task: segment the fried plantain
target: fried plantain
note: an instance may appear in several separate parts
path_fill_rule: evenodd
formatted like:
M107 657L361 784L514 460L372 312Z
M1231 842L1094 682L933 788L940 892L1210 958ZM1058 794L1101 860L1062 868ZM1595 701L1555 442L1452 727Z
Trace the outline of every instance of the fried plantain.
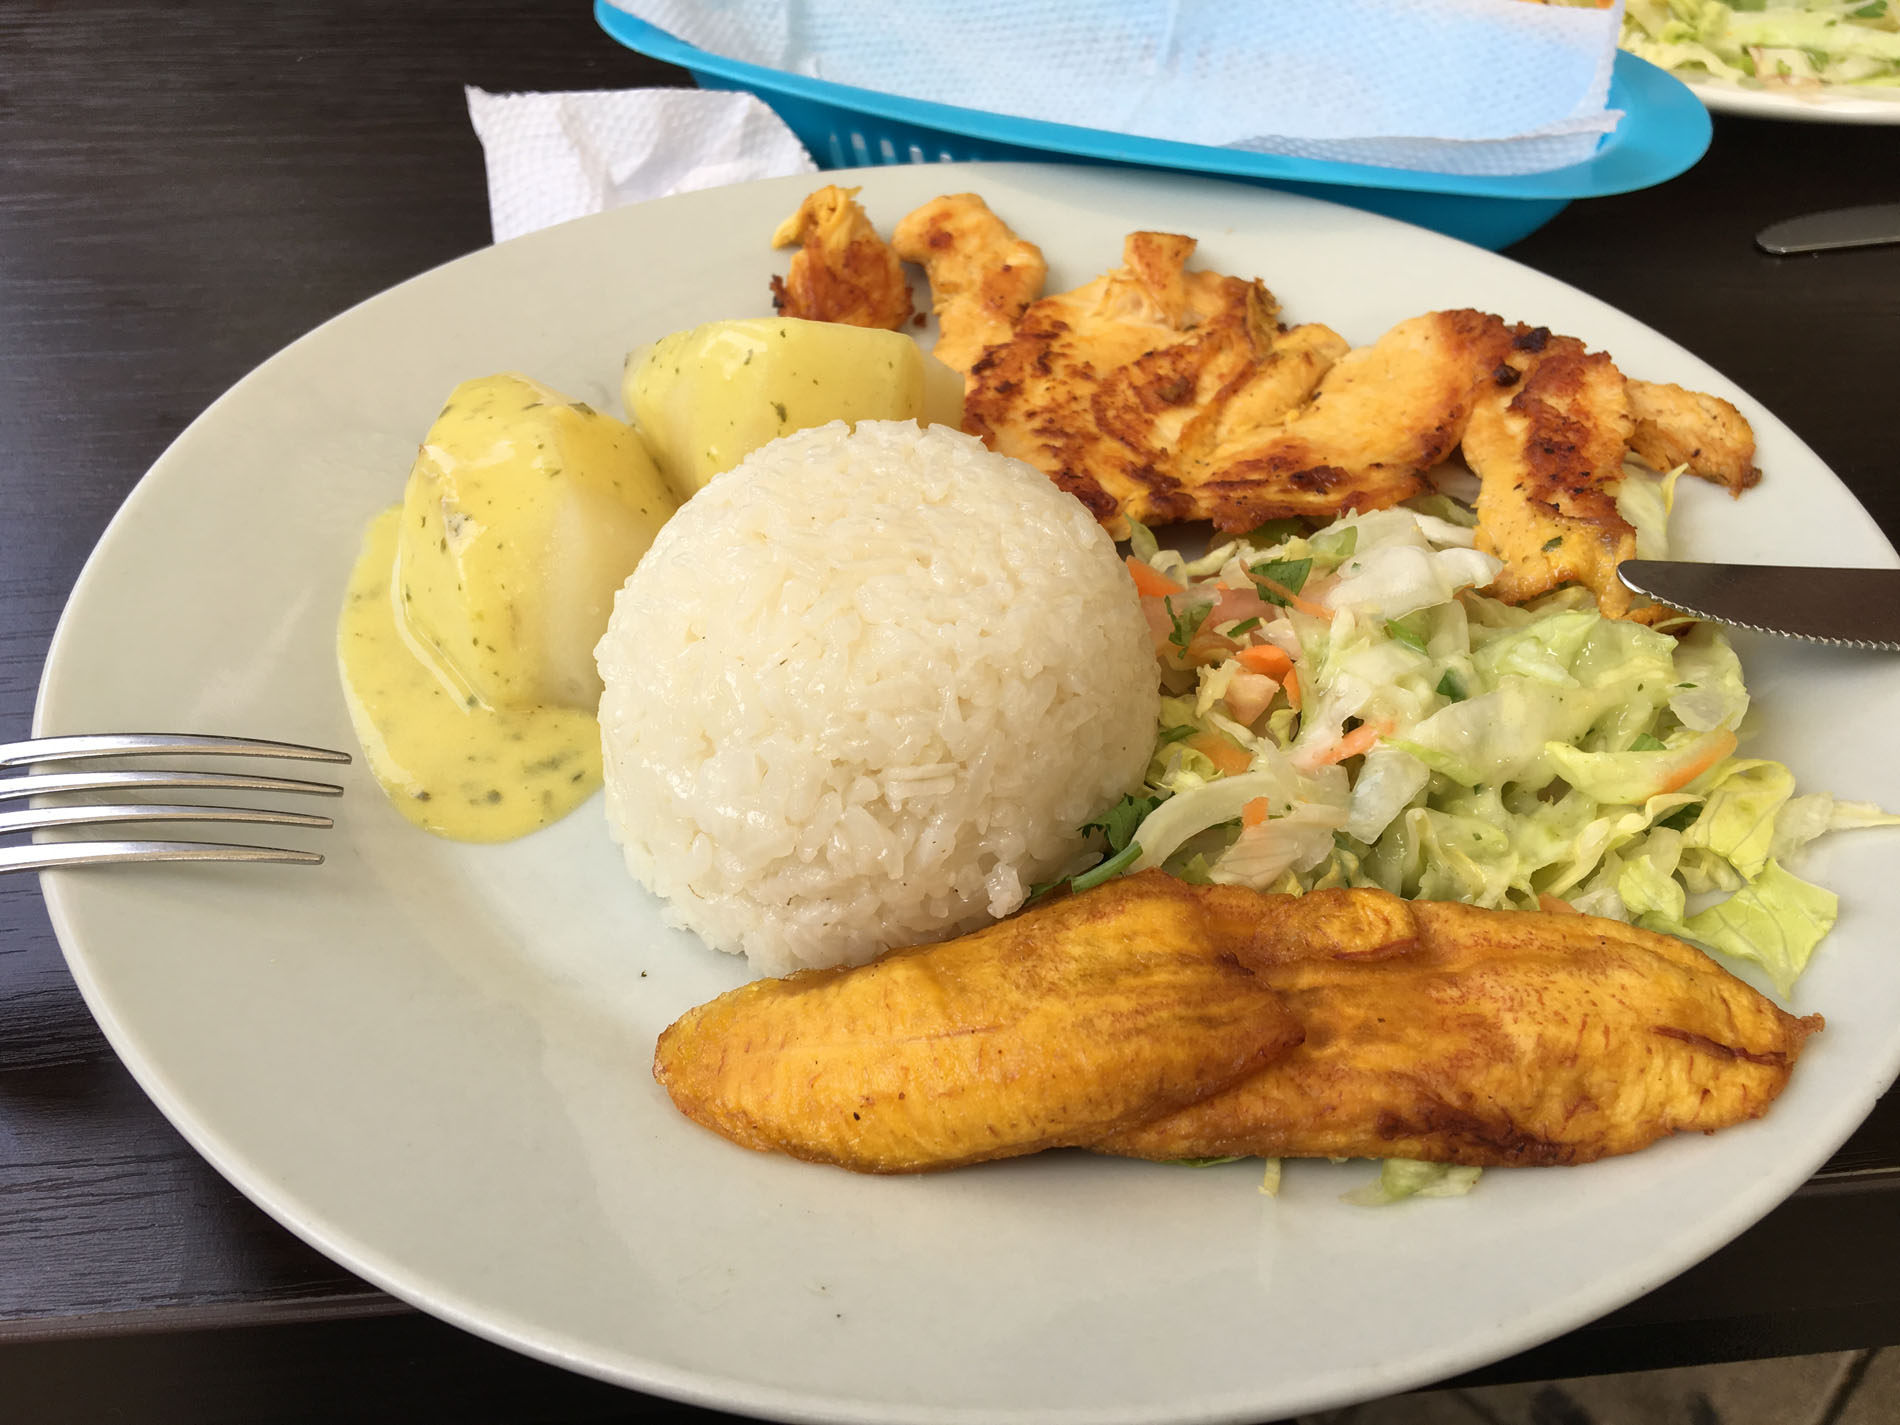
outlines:
M653 1072L683 1113L741 1145L869 1172L914 1172L1086 1143L1191 1103L1236 1082L1299 1041L1299 1029L1273 994L1209 933L1201 899L1190 886L1149 872L1032 909L1015 918L936 946L902 950L858 969L813 971L748 984L686 1014L659 1038Z
M1265 896L1233 887L1203 889L1215 934L1282 994L1306 1032L1302 1045L1237 1085L1166 1118L1103 1138L1103 1152L1158 1159L1238 1155L1278 1157L1399 1157L1482 1166L1579 1164L1640 1149L1671 1132L1721 1129L1761 1115L1784 1087L1807 1036L1823 1027L1819 1015L1797 1020L1684 942L1605 919L1402 900L1378 890L1326 890L1299 897Z

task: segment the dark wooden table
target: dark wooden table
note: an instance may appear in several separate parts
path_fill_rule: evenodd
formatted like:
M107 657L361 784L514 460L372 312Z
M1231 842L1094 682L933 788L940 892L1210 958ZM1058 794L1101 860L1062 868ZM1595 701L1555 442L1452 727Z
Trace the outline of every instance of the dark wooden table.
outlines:
M64 600L98 534L145 467L204 405L280 346L352 302L488 242L483 167L460 89L575 89L685 83L684 75L621 50L595 31L584 0L203 1L187 6L0 0L0 740L25 736L44 654ZM716 1418L542 1367L411 1312L306 1248L248 1204L187 1147L132 1083L98 1033L66 972L33 880L0 883L0 1419L11 1421L607 1420ZM1858 492L1891 536L1900 527L1893 431L1900 352L1900 247L1781 261L1756 254L1749 236L1771 220L1810 210L1900 197L1900 130L1719 121L1708 159L1661 190L1578 205L1512 251L1518 259L1603 297L1704 355L1783 415ZM1900 1102L1891 1096L1822 1175L1731 1247L1628 1309L1482 1374L1492 1381L1900 1343Z

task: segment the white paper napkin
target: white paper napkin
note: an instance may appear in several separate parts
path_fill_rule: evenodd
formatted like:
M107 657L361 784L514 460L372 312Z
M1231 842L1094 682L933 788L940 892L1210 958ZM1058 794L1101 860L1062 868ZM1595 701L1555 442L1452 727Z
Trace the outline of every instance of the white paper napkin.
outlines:
M484 146L494 241L643 199L756 179L817 171L813 160L783 122L752 94L672 89L492 94L470 87L465 90L471 121Z
M1588 159L1619 116L1605 107L1623 4L1604 10L1492 0L916 0L897 7L884 0L611 0L619 7L704 50L778 70L925 100L1136 135L1308 157L1462 173L1529 173Z

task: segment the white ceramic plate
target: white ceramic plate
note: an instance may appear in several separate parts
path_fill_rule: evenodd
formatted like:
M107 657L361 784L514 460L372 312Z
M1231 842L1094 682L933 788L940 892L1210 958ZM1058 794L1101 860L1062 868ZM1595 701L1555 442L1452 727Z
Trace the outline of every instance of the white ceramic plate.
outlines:
M1060 1154L920 1178L867 1178L742 1151L678 1117L648 1075L655 1034L681 1011L740 981L743 966L663 927L604 835L597 803L535 838L497 847L456 846L412 831L356 766L323 869L135 868L49 874L45 894L77 980L114 1046L165 1114L238 1187L319 1249L423 1309L544 1359L668 1396L789 1420L1027 1422L1259 1420L1416 1386L1547 1339L1635 1297L1731 1239L1805 1179L1858 1123L1900 1064L1900 962L1886 942L1900 912L1890 832L1837 838L1806 869L1843 893L1842 921L1795 1004L1830 1016L1783 1100L1765 1121L1584 1169L1490 1172L1470 1198L1360 1210L1338 1200L1369 1168L1293 1165L1278 1201L1258 1194L1256 1164L1194 1170ZM796 178L627 208L483 251L374 298L302 339L247 378L179 437L115 518L74 592L47 665L38 730L219 729L350 746L332 659L332 624L364 522L397 496L418 439L461 378L515 367L612 409L625 349L687 324L767 311L768 235L812 182ZM1482 250L1348 209L1244 187L1100 168L880 168L849 176L882 226L937 192L975 189L1053 257L1052 287L1081 282L1117 260L1125 231L1152 226L1199 235L1208 265L1265 277L1293 320L1322 319L1359 342L1424 309L1473 305L1577 334L1612 351L1629 372L1731 394L1756 422L1767 480L1741 502L1691 480L1680 505L1687 553L1786 562L1894 563L1892 550L1840 484L1788 430L1689 354L1602 303ZM1806 785L1900 805L1891 723L1900 663L1750 640L1763 754L1786 758Z
M1711 111L1750 117L1822 123L1890 125L1900 123L1900 90L1879 90L1844 87L1825 87L1812 92L1752 89L1714 78L1693 79L1677 74Z

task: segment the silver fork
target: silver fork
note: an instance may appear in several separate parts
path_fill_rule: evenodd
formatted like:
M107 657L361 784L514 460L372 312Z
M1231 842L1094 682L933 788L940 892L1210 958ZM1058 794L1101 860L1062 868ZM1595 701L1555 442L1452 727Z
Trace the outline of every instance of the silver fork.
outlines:
M42 738L0 745L0 774L21 768L126 756L211 756L350 763L347 753L290 743L218 736L104 734ZM279 777L173 769L93 770L0 775L0 803L47 795L92 791L127 792L202 790L342 795L341 786ZM0 848L0 874L58 867L149 861L199 861L322 864L323 855L307 851L236 844L138 839L134 840L50 842ZM58 804L0 813L0 836L49 828L146 822L208 822L327 828L334 824L328 816L273 809L167 803Z

